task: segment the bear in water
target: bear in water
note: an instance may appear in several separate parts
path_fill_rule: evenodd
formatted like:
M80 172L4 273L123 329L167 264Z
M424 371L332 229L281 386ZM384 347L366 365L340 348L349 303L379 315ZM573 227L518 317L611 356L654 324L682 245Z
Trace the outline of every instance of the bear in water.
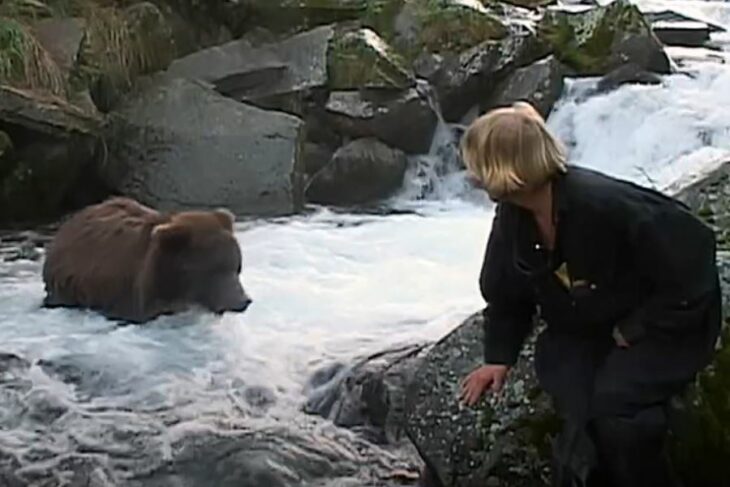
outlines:
M111 319L141 324L163 314L172 314L197 305L216 313L230 311L243 312L251 302L238 279L241 269L241 251L233 233L234 215L224 209L163 214L128 198L116 197L81 210L64 223L59 229L48 249L43 268L43 276L46 292L44 307L75 307L92 309Z

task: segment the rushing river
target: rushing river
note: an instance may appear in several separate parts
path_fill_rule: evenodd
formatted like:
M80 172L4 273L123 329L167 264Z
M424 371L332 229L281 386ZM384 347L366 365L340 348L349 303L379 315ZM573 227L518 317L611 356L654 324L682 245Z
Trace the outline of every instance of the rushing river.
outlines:
M334 362L348 363L360 356L398 345L437 339L482 305L476 281L492 216L490 204L468 187L463 176L434 154L447 152L437 141L433 156L415 159L402 192L387 204L392 212L345 214L318 207L302 217L240 223L236 232L245 256L242 280L254 303L245 314L217 316L190 314L163 318L145 326L119 327L90 312L40 309L43 292L39 262L20 260L0 264L0 352L20 356L24 362L5 360L0 368L0 485L272 486L287 485L385 485L372 480L380 472L406 465L393 453L300 412L312 372ZM730 155L730 68L715 61L688 66L688 73L668 77L662 86L628 86L602 96L586 97L595 80L571 81L548 123L571 149L571 161L661 189ZM682 2L685 11L730 26L730 3Z

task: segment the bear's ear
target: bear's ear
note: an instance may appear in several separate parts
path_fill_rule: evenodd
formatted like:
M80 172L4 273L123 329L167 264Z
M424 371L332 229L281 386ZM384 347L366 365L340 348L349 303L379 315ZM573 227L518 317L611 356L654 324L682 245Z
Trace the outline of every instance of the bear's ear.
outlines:
M161 247L168 249L180 249L188 245L192 236L189 228L183 225L172 223L164 223L155 226L152 231L152 237L158 241Z
M215 216L223 227L227 230L233 232L233 225L235 221L235 216L232 212L225 208L219 208L213 211Z

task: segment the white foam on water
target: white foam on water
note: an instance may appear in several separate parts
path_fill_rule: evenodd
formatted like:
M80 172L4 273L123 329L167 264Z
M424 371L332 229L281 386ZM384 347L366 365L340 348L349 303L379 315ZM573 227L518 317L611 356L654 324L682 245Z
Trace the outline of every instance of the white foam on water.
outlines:
M571 162L604 171L610 174L663 190L684 173L696 171L705 164L730 155L730 84L730 69L721 65L705 64L692 75L678 74L666 77L662 85L654 86L630 85L603 95L582 99L583 90L577 89L562 100L549 119L549 126L569 146ZM590 81L582 80L576 85L585 85Z

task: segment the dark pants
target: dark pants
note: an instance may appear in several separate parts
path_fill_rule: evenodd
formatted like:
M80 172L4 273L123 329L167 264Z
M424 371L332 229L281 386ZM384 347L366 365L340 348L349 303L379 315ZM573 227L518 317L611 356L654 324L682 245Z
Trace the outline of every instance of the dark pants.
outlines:
M617 348L610 337L599 340L545 332L538 339L535 366L541 386L552 397L556 410L563 420L563 429L554 443L553 480L554 487L672 487L678 484L672 478L664 447L667 430L666 406L671 397L680 392L693 378L704 362L698 360L698 348L705 345L699 341L685 340L679 343L664 337L640 342L627 349Z

